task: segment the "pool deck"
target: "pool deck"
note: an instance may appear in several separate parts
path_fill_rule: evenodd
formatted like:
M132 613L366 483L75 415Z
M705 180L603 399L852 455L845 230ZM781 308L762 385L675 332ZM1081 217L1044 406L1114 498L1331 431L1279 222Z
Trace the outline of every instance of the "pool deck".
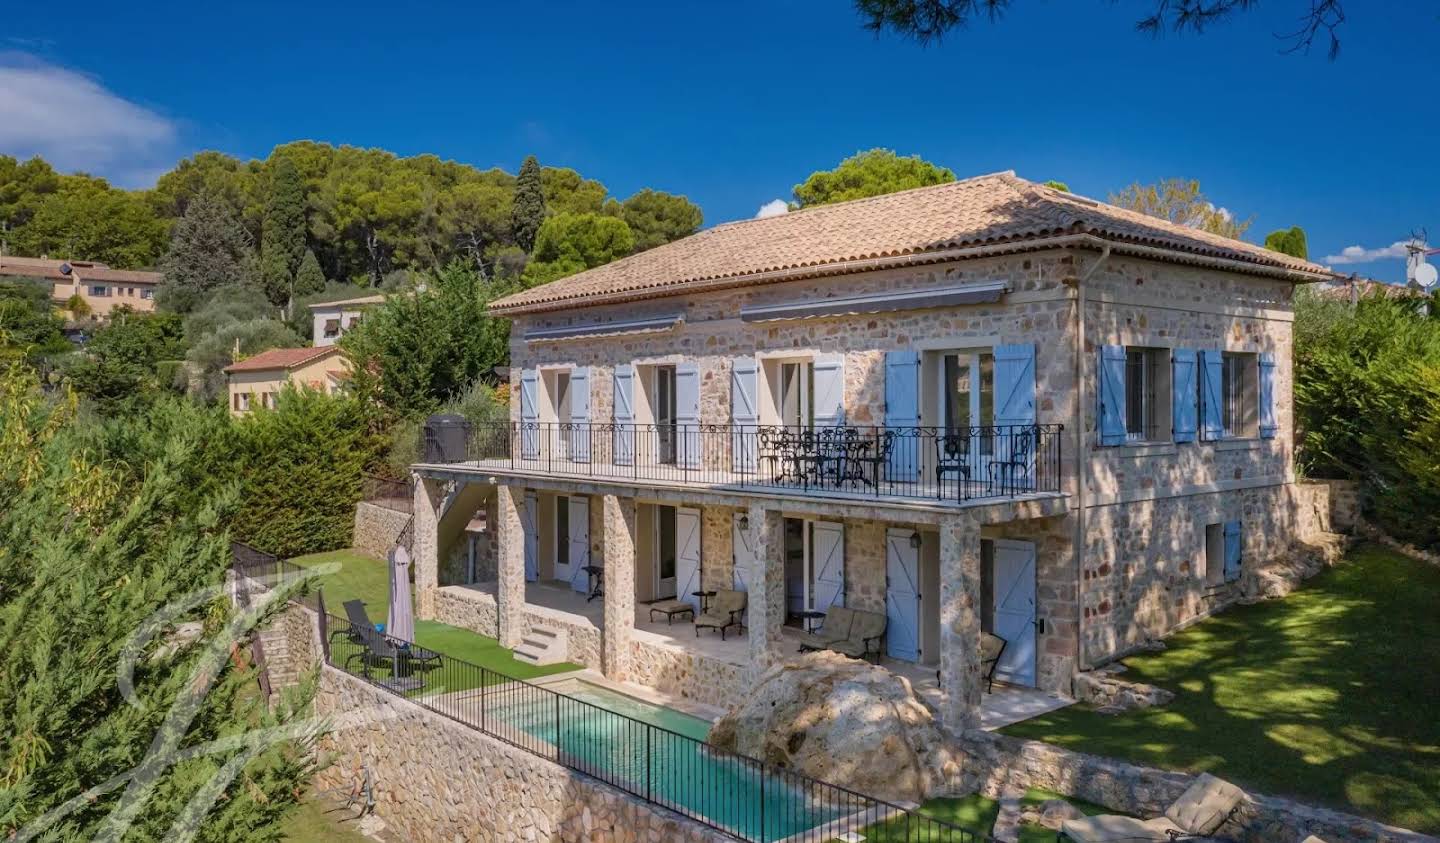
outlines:
M710 658L742 666L749 662L749 643L746 633L731 630L724 640L711 630L697 635L692 623L679 619L669 624L662 616L652 622L647 605L636 604L635 638L646 643L679 648ZM997 682L993 693L983 693L981 704L981 729L991 731L1071 705L1075 701L1055 693ZM559 584L533 582L526 585L527 608L540 614L554 612L573 622L578 615L599 629L603 627L603 604L601 600L587 601L586 595ZM543 683L578 677L646 701L676 709L713 722L723 713L720 709L680 699L643 685L612 682L595 671L586 670L545 677ZM937 681L935 665L918 664L882 657L880 665L910 681L919 696L938 709L943 707L945 696ZM797 658L800 630L786 626L783 631L785 638L795 642L793 653Z

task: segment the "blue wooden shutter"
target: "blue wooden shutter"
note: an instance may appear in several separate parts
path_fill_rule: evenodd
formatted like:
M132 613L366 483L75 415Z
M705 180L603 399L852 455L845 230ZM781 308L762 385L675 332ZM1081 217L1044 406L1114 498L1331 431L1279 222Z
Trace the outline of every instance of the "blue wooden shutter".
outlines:
M520 389L521 455L522 459L532 460L538 458L540 447L540 435L538 419L538 372L534 369L523 369L521 375Z
M1200 369L1199 374L1199 394L1201 425L1200 430L1201 438L1205 440L1219 440L1224 438L1224 432L1222 414L1222 352L1215 350L1201 350L1199 354Z
M1197 355L1195 350L1177 348L1172 351L1172 440L1178 443L1192 442L1196 439L1198 425L1197 412Z
M994 423L998 426L1014 425L1019 426L1028 426L1036 424L1035 397L1035 347L1030 344L997 346L994 353L995 400Z
M899 480L913 480L917 478L920 466L919 440L913 429L920 425L919 391L920 357L918 351L887 351L885 358L885 426L897 430L889 458L889 477Z
M1232 582L1239 579L1241 571L1242 542L1241 537L1241 522L1237 520L1224 523L1224 576L1226 582Z
M833 606L845 606L845 575L844 528L842 523L818 521L812 523L811 561L815 578L812 594L814 610L827 611Z
M1275 405L1275 383L1276 363L1273 353L1263 352L1259 356L1259 374L1258 389L1259 411L1259 435L1263 438L1274 438L1278 431L1278 424Z
M841 354L824 354L816 357L812 362L813 384L813 423L817 428L844 425L844 374L845 356Z
M757 399L758 367L755 357L737 357L732 361L731 378L732 427L731 440L732 470L738 473L753 473L757 466L758 426L758 404Z
M1124 345L1105 345L1100 348L1098 379L1100 444L1106 446L1123 445L1126 440L1126 400L1125 389L1126 355Z
M675 379L677 441L677 460L680 466L686 468L699 468L701 460L700 417L700 377L697 363L683 362L676 365Z
M584 463L590 461L590 371L588 367L576 367L571 370L570 379L570 417L567 421L571 424L568 435L569 447L569 454L571 461Z
M613 417L614 421L613 442L613 464L627 466L633 464L635 436L633 400L633 391L635 369L632 365L624 364L615 367L613 375Z

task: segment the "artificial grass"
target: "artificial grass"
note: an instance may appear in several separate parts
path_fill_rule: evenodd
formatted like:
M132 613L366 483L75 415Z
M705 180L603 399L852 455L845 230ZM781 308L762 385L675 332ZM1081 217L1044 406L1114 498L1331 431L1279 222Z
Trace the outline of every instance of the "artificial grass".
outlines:
M1126 678L1163 687L1177 693L1170 705L1110 716L1076 705L1002 729L1004 733L1149 765L1192 772L1207 771L1255 791L1327 805L1427 833L1440 832L1440 656L1440 569L1372 545L1352 549L1343 563L1316 577L1286 599L1236 607L1171 637L1163 652L1126 658Z
M976 832L981 838L989 836L999 813L999 802L979 794L973 794L963 797L944 797L928 800L920 806L919 812L956 826ZM907 828L904 821L893 820L868 826L861 831L868 843L940 843L958 843L949 832L938 829ZM1115 813L1101 806L1038 789L1029 789L1021 800L1021 805L1036 806L1050 799L1063 799L1088 815ZM1022 825L1019 830L1019 843L1054 843L1056 831L1036 825Z
M473 667L482 667L496 673L484 675L485 684L495 684L507 678L525 680L580 669L578 665L567 663L539 666L516 660L511 650L501 647L496 639L464 629L429 620L415 620L415 638L418 645L442 654L445 658L441 668L424 671L426 683L423 693L431 693L439 689L455 691L478 687L482 682L482 673ZM384 623L389 609L388 569L385 562L347 550L300 556L289 561L304 567L337 562L341 569L318 579L329 614L343 617L343 602L358 598L364 603L368 617L375 623ZM343 666L346 656L359 648L336 638L331 658ZM391 671L388 665L374 664L371 668L372 679L389 679Z

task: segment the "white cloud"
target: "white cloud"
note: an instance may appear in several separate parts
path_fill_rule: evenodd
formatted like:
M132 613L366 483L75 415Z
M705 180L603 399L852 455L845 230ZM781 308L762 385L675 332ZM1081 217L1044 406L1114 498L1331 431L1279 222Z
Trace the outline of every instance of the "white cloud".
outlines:
M122 98L89 77L75 71L43 62L25 53L0 53L0 153L25 158L40 154L60 171L82 170L109 178L125 186L143 186L153 183L154 174L173 160L178 129L174 121L152 110Z
M1346 246L1339 254L1325 256L1323 261L1328 264L1352 264L1367 263L1380 260L1397 259L1404 260L1407 256L1407 246L1410 241L1396 241L1389 246L1378 248L1365 248L1359 245Z
M755 217L757 219L777 216L788 212L788 205L785 200L777 198L765 203L761 205Z

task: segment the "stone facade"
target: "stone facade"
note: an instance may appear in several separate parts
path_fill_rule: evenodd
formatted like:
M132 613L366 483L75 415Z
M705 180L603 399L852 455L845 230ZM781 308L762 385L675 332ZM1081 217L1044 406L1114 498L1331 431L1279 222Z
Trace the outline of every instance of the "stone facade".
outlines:
M361 554L382 559L386 556L411 518L410 513L366 501L361 501L356 504L352 541L352 548Z
M462 841L585 841L589 843L717 843L730 838L534 755L491 738L404 699L375 688L334 668L324 667L316 700L316 714L339 718L365 715L359 723L346 723L324 737L320 748L336 762L319 774L320 788L349 788L361 764L369 768L377 797L376 812L403 839Z
M470 630L482 635L499 639L499 622L498 607L493 595L493 584L481 583L475 587L445 586L438 589L435 602L436 612L434 620L448 625Z
M953 783L955 793L980 792L992 798L1001 798L1007 790L1038 788L1099 804L1119 813L1145 817L1159 816L1194 782L1194 776L1135 765L1117 760L1075 752L1037 741L1030 741L972 729L960 738L959 748L965 757L960 776ZM1251 794L1216 836L1244 843L1270 843L1300 840L1314 834L1328 843L1435 843L1437 838L1387 826L1364 818L1260 794Z
M732 707L744 696L748 687L747 671L744 666L713 658L676 646L640 639L630 641L629 681L654 688L675 698L723 709Z

